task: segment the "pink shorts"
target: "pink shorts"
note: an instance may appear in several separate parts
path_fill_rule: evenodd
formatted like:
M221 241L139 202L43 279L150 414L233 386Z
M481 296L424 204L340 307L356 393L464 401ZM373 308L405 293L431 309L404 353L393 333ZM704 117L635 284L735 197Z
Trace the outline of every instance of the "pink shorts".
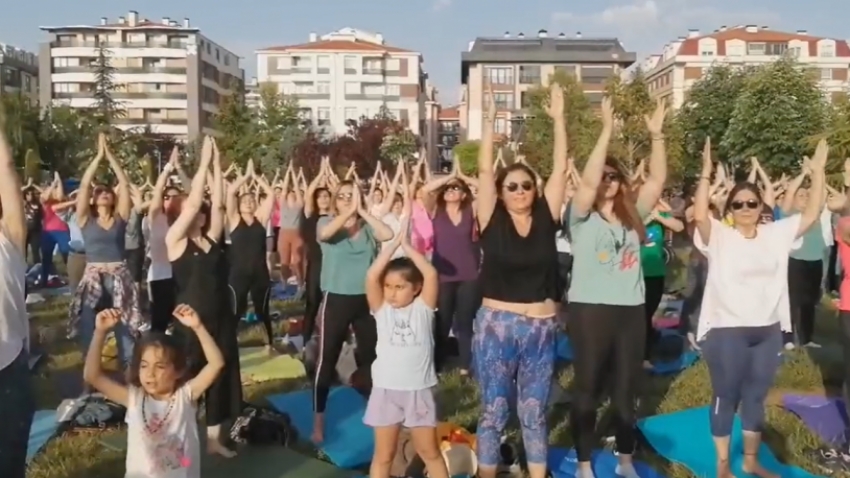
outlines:
M410 391L390 390L379 388L372 388L363 422L370 427L379 427L392 426L400 424L407 428L424 427L436 427L436 407L432 389Z

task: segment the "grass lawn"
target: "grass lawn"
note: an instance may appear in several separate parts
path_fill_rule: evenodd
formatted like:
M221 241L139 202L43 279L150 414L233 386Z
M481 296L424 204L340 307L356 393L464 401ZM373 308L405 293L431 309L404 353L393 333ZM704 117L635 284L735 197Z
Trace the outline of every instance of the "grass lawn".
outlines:
M826 303L820 313L816 340L825 346L812 357L803 352L792 353L777 375L767 411L766 440L780 460L798 465L812 472L819 472L805 457L805 452L819 446L818 439L794 416L775 405L781 391L822 394L829 390L835 390L841 385L840 352L837 340L839 333L834 311ZM31 307L33 336L49 354L49 358L41 365L35 378L39 409L54 409L62 399L60 385L71 377L80 378L83 356L77 345L65 339L64 330L67 313L67 299L55 298ZM122 453L108 450L99 443L103 433L77 433L71 432L51 441L29 466L28 478L120 478L124 474ZM638 413L643 416L674 411L708 404L710 399L709 377L705 365L701 363L675 377L647 377ZM456 375L449 374L441 378L438 394L442 418L474 430L478 416L478 397L474 384ZM569 430L568 407L555 405L550 412L550 443L566 446L572 446ZM306 386L302 380L290 380L245 387L246 399L260 401L264 396ZM639 458L651 464L663 474L672 478L682 478L692 476L685 468L669 463L646 450L638 450ZM256 326L239 335L241 345L258 345L262 340L262 331ZM571 380L571 367L559 371L559 383L568 390ZM299 304L273 303L274 310L295 309ZM515 420L509 426L515 435L517 424ZM604 413L604 403L599 413ZM306 454L314 451L305 449Z

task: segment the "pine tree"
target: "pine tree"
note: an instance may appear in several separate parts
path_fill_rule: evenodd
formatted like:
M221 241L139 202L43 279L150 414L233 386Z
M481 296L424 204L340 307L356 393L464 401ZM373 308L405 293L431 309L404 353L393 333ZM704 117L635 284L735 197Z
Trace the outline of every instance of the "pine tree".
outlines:
M93 65L95 77L93 96L96 102L94 108L95 117L100 125L111 125L114 119L123 116L124 112L119 102L115 100L113 94L117 88L114 79L116 69L112 66L110 57L111 53L104 45L100 45L97 50L97 56Z

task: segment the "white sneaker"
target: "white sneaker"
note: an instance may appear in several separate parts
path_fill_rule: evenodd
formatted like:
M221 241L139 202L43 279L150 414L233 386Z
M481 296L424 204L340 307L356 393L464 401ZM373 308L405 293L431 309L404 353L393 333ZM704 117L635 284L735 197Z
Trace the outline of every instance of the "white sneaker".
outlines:
M805 344L804 347L813 348L821 348L823 347L819 344L814 342L809 342Z
M790 351L795 349L795 344L789 342L784 345L785 350Z

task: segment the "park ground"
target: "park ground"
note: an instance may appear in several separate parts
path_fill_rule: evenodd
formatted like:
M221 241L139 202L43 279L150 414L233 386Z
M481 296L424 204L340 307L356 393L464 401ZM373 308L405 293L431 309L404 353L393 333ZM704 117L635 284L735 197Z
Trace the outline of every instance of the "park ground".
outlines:
M824 345L822 349L790 352L777 375L768 401L765 439L781 461L797 465L816 474L822 473L807 457L808 452L822 445L797 417L778 406L782 393L790 392L821 395L833 393L841 387L841 349L837 339L840 335L835 311L830 300L825 300L820 310L817 322L816 341ZM37 369L34 378L38 409L54 409L67 394L68 382L80 382L83 356L78 346L64 336L69 301L67 297L55 297L30 307L32 338L48 356ZM77 432L72 431L51 440L29 466L27 478L122 478L124 453L105 448L101 443L105 436L119 431ZM710 401L709 374L704 363L699 363L678 375L670 377L647 376L638 409L641 417L707 405ZM441 418L473 430L477 424L479 399L473 382L450 373L441 377L437 395ZM265 396L309 386L306 381L289 379L245 386L245 396L248 401L262 404ZM572 446L567 406L557 405L550 408L550 442L562 446ZM693 476L688 470L658 457L651 450L641 448L636 457L650 464L668 478L684 478ZM257 327L248 327L240 335L240 346L256 346L262 343L262 331ZM284 314L299 314L300 303L278 302L272 307ZM572 377L571 367L559 370L558 381L568 391ZM515 437L517 424L514 419L509 426ZM600 416L605 416L606 402L600 408ZM303 448L304 453L316 453L308 448Z

